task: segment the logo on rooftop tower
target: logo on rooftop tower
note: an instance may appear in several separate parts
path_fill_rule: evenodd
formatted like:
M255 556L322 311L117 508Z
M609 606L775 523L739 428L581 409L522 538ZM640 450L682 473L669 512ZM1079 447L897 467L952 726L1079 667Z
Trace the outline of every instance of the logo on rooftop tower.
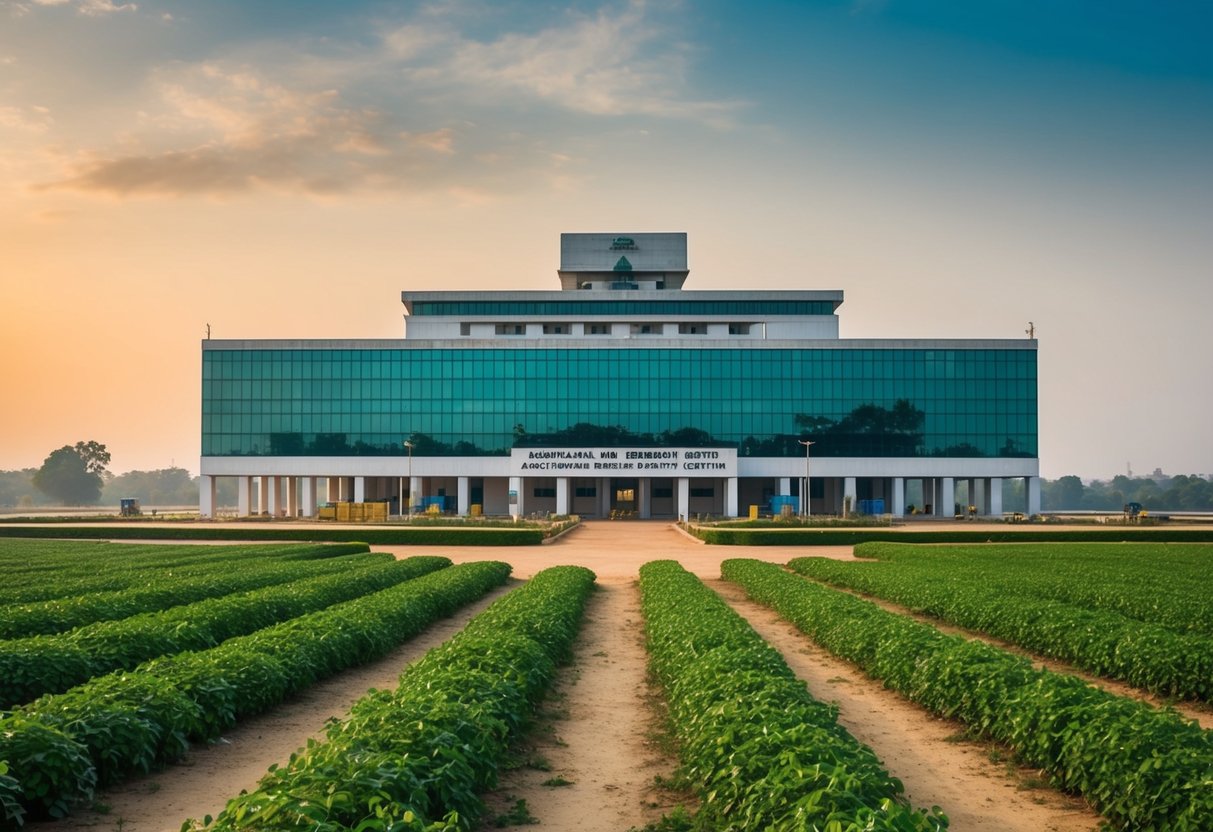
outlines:
M636 250L637 246L633 238L624 236L619 236L612 239L610 249L613 250Z

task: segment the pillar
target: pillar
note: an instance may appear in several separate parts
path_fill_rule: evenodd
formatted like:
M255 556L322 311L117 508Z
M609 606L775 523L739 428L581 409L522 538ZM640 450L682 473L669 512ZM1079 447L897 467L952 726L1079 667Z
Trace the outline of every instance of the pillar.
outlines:
M300 512L299 499L299 478L295 477L290 477L286 479L287 493L287 498L286 500L288 516L293 517L298 516Z
M301 514L305 517L315 517L317 512L317 478L311 476L302 478Z
M611 505L610 482L610 478L604 477L598 479L598 485L597 489L599 498L600 512L600 516L606 518L610 516Z
M991 478L987 480L987 492L988 496L987 507L987 514L999 519L1003 515L1002 498L1002 479L998 478Z
M898 477L892 478L891 514L898 517L904 516L905 512L905 483L904 478Z
M263 514L270 512L270 502L271 478L267 476L261 476L259 479L259 488L258 513Z
M783 496L787 496L791 494L791 477L779 477L778 495Z
M844 477L843 509L844 515L849 502L850 512L853 513L857 510L856 500L857 490L856 477Z
M422 478L418 476L409 477L408 505L410 510L405 513L415 513L419 508L422 495ZM510 490L514 490L517 487L516 482L517 478L511 478ZM510 512L513 513L512 507Z
M640 478L638 482L637 496L638 516L641 519L651 519L651 478Z
M1026 477L1027 503L1028 516L1039 515L1041 508L1041 486L1040 477Z
M954 515L955 507L955 490L954 479L950 477L945 477L941 479L941 484L939 498L941 504L936 510L938 516L948 517Z
M353 478L353 502L358 503L365 502L366 496L366 478L363 476L357 476Z
M569 497L570 479L566 477L558 477L556 480L556 515L569 515Z
M726 517L738 517L738 502L739 496L738 477L729 477L725 479L725 499L724 512Z
M516 518L521 517L522 497L522 490L523 478L519 477L510 477L508 489L510 494L515 496L510 500L509 511L512 516Z
M238 496L237 513L239 517L246 517L250 515L250 497L253 492L253 488L252 477L244 476L238 477Z
M689 478L683 477L677 479L677 484L678 516L680 520L689 521Z
M470 514L470 478L466 476L459 476L457 479L457 514L464 516Z
M215 477L207 475L200 475L199 516L203 518L211 518L214 516L216 492L216 488Z

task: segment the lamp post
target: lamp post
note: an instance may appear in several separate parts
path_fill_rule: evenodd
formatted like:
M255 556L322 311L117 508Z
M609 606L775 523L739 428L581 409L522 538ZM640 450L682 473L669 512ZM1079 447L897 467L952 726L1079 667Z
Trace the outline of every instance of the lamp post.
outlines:
M408 475L409 483L408 506L408 516L411 523L413 513L413 509L412 468L412 454L414 447L414 443L407 439L403 442L403 446L407 449L408 455Z
M798 440L799 444L803 445L806 450L805 463L805 473L804 488L802 496L802 515L807 520L811 519L810 494L810 449L812 445L817 444L813 441L805 440Z

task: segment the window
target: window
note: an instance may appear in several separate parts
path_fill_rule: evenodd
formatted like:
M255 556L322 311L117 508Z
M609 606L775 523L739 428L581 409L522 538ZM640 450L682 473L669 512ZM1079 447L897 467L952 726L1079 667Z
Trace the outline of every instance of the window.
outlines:
M707 335L707 323L679 323L679 334L686 335Z
M615 499L616 503L630 503L635 502L635 494L634 489L628 488L626 489L617 489L615 493Z
M654 487L652 490L652 497L658 499L669 499L673 497L673 491L672 487Z
M691 487L688 494L692 497L714 497L714 487Z
M597 495L596 486L579 486L575 488L575 497L596 497Z
M460 323L460 336L471 336L471 324L466 322Z
M729 335L747 335L750 333L751 323L729 323Z
M631 334L636 335L640 335L661 334L663 330L663 325L659 323L636 323L631 325Z
M553 487L539 487L537 486L533 488L533 496L537 498L556 498L556 489Z
M495 328L496 335L526 335L526 324L497 324Z
M543 325L543 334L548 335L566 335L570 333L571 329L570 324L564 323L551 323Z
M612 324L606 323L592 323L586 325L586 333L590 335L610 335L612 331Z

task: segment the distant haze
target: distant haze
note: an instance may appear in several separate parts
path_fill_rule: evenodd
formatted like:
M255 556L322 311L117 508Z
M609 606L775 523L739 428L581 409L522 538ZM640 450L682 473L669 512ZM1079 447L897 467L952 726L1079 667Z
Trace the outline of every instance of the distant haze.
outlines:
M1031 320L1040 340L1040 457L1045 477L1151 472L1213 473L1208 325L1213 293L1213 5L1084 0L1064 4L847 2L436 3L432 4L59 0L0 0L0 384L0 470L38 466L52 449L92 438L110 447L113 471L199 466L200 343L209 322L215 338L394 338L402 333L401 289L555 289L560 231L687 231L692 288L842 288L842 337L1024 337Z

